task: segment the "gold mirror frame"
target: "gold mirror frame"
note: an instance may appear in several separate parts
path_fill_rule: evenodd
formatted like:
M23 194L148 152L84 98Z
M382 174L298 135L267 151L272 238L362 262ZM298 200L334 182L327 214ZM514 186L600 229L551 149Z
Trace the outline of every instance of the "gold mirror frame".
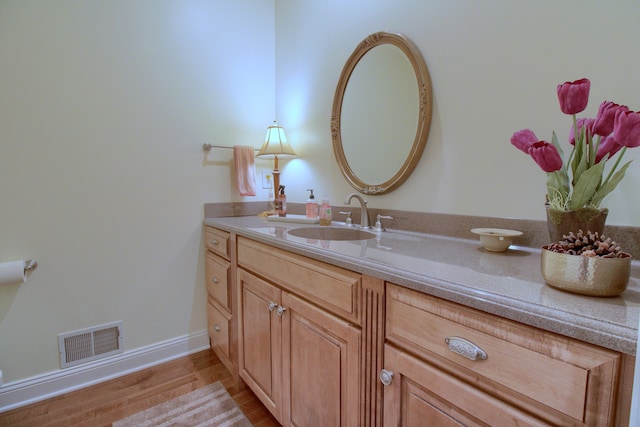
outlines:
M433 108L433 98L430 75L426 63L419 50L412 42L401 34L382 32L377 32L366 37L356 48L347 61L343 69L335 92L332 110L331 125L331 130L334 154L342 173L352 187L364 194L383 194L393 191L403 183L413 171L418 163L426 145L430 128ZM369 184L364 182L357 176L349 165L344 152L341 134L341 117L343 101L348 82L356 66L363 56L372 49L383 44L390 44L399 48L407 57L415 74L419 91L419 108L417 128L415 138L408 156L398 171L388 180L380 184Z

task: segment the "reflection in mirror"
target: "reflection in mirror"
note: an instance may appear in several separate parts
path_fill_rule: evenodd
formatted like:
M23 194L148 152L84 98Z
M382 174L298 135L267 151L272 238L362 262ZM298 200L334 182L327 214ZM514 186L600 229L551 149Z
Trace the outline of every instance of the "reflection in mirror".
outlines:
M431 120L432 106L431 84L426 63L415 46L401 35L381 32L370 35L355 50L344 67L335 93L332 117L332 133L334 153L343 174L354 188L365 194L382 194L393 190L406 180L415 167L426 144Z
M354 174L366 183L378 184L389 180L401 167L408 156L418 123L419 102L417 81L410 62L402 51L395 46L388 44L377 46L369 51L359 62L351 74L343 99L341 118L341 132L345 157ZM362 108L367 106L375 106L375 108ZM375 152L370 152L373 147Z

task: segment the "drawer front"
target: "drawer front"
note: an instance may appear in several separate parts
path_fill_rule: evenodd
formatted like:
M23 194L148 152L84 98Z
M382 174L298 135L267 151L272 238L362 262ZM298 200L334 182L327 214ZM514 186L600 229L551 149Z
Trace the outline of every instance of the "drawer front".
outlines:
M495 397L477 390L471 385L441 371L432 365L421 360L390 345L385 345L384 352L385 368L393 374L390 384L384 387L384 426L422 426L453 427L507 426L534 427L548 426L550 425L523 411L517 409ZM553 424L562 425L561 421Z
M359 325L359 302L361 286L361 275L338 267L333 266L247 239L242 237L238 237L238 265L256 273L314 303L319 305L324 309Z
M208 251L206 257L207 290L209 295L215 299L218 303L231 312L230 291L230 263Z
M453 370L469 371L480 376L480 383L485 378L507 388L581 421L595 421L595 417L607 416L606 411L600 410L594 400L601 399L609 401L614 390L619 355L613 352L503 319L401 287L389 284L387 288L386 336L389 341L442 361ZM472 360L460 354L475 347L486 352L486 359Z
M212 349L218 354L222 354L228 360L230 356L229 329L230 331L230 316L222 310L219 309L210 299L208 303L208 331L211 342Z
M229 260L229 243L230 233L220 230L214 228L209 226L205 226L205 243L207 248L217 254Z

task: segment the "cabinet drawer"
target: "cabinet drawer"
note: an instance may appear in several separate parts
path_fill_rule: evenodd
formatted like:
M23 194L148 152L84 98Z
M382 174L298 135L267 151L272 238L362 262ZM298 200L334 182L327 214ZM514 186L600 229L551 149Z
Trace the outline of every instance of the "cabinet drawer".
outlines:
M218 303L231 312L230 301L230 297L231 293L229 289L230 281L230 263L209 251L208 250L206 257L207 290L209 295L215 299Z
M220 230L214 228L209 226L205 226L205 243L207 248L217 254L229 260L229 239L230 233Z
M208 331L211 342L212 349L219 355L221 354L226 360L230 359L230 345L229 340L230 316L222 310L219 309L211 299L208 300Z
M609 405L614 395L620 356L614 352L494 316L453 303L441 300L416 291L389 284L387 288L386 327L386 338L391 342L432 359L455 375L466 375L472 381L478 381L478 385L502 394L504 398L518 401L518 393L587 425L605 425L610 414ZM450 350L446 338L464 339L486 352L486 359L472 360ZM457 348L468 348L467 343Z
M359 325L359 298L361 286L361 276L354 272L330 265L250 240L242 237L238 237L237 251L239 265L260 275L333 313Z
M385 345L384 353L385 367L393 373L392 381L384 389L384 426L438 426L456 427L497 426L539 427L548 425L533 415L517 409L497 398L481 391L421 360L390 345Z

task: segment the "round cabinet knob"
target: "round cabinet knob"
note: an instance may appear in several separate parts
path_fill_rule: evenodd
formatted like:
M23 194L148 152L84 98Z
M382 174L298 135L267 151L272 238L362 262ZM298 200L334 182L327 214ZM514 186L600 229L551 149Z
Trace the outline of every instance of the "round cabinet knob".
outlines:
M220 332L221 330L221 329L219 325L215 325L213 329L215 330L213 331Z
M274 312L272 311L277 307L279 306L274 302L270 302L268 308L270 312Z
M283 314L287 309L284 307L280 306L277 308L277 312L278 316L282 316Z
M211 244L214 245L214 246L219 244L218 240L216 239L215 239L211 241Z
M217 277L213 277L212 281L214 282L212 283L219 283L219 278Z
M380 380L383 385L388 386L392 383L393 375L393 373L385 369L382 369L379 376Z

